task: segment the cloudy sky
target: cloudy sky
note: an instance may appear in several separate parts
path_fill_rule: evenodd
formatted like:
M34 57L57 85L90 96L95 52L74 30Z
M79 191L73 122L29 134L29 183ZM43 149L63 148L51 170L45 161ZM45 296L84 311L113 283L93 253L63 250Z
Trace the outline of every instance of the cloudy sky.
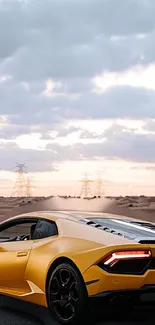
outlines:
M123 184L131 191L131 186L139 185L138 191L150 191L155 182L155 47L155 0L149 0L0 0L0 176L2 193L9 195L15 178L14 169L16 162L25 163L34 181L36 194L50 194L61 186L64 191L71 187L75 189L75 182L83 177L84 172L88 172L93 179L100 171L107 183L112 182L111 191L122 193L124 189ZM116 182L120 189L113 187Z

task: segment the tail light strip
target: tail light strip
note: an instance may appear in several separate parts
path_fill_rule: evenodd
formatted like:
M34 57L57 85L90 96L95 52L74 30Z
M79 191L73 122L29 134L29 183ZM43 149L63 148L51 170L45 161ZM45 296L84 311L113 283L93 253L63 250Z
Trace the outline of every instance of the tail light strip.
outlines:
M110 266L111 267L115 265L118 261L123 260L143 259L150 258L151 256L151 252L150 250L147 250L143 251L131 251L117 252L113 253L100 262L104 265Z

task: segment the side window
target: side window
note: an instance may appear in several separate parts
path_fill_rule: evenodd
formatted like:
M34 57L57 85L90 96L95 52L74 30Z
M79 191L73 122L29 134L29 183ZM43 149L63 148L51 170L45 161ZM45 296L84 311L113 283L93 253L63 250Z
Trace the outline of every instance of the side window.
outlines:
M27 240L31 239L31 233L33 228L35 227L36 223L30 222L20 222L22 223L17 222L19 223L13 225L11 224L6 225L6 227L4 227L2 231L0 228L0 242L4 241L12 241L16 240L16 237L21 236L25 236Z
M58 235L58 232L57 227L55 223L55 222L50 221L46 220L39 220L37 224L33 234L32 239L37 240L37 239L41 239L53 236Z

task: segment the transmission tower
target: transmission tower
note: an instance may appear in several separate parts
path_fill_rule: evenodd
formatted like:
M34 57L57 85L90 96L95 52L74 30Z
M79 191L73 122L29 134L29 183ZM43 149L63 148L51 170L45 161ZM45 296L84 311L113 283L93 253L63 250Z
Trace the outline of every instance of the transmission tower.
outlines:
M35 186L31 184L31 180L29 176L27 176L26 180L25 195L27 197L32 197L32 189L36 187Z
M26 168L25 164L16 163L16 168L17 178L15 184L13 188L12 195L10 196L23 197L24 197L26 193L26 185L25 174L28 172L24 169Z
M103 186L103 181L99 172L98 177L96 183L96 196L100 197L104 195Z
M81 189L80 196L84 196L85 198L93 196L93 194L91 188L91 183L93 183L93 180L88 179L88 175L86 173L84 180L81 181L83 184Z

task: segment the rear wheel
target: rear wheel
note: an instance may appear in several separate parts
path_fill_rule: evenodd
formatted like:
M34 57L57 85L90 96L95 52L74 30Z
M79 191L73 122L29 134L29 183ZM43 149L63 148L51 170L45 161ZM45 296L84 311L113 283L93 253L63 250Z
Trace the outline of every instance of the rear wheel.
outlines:
M84 324L86 324L88 297L87 291L83 280L81 275L78 270L68 263L62 263L54 269L54 270L51 274L47 290L47 298L48 306L54 317L62 323L67 325L81 323L85 319Z

